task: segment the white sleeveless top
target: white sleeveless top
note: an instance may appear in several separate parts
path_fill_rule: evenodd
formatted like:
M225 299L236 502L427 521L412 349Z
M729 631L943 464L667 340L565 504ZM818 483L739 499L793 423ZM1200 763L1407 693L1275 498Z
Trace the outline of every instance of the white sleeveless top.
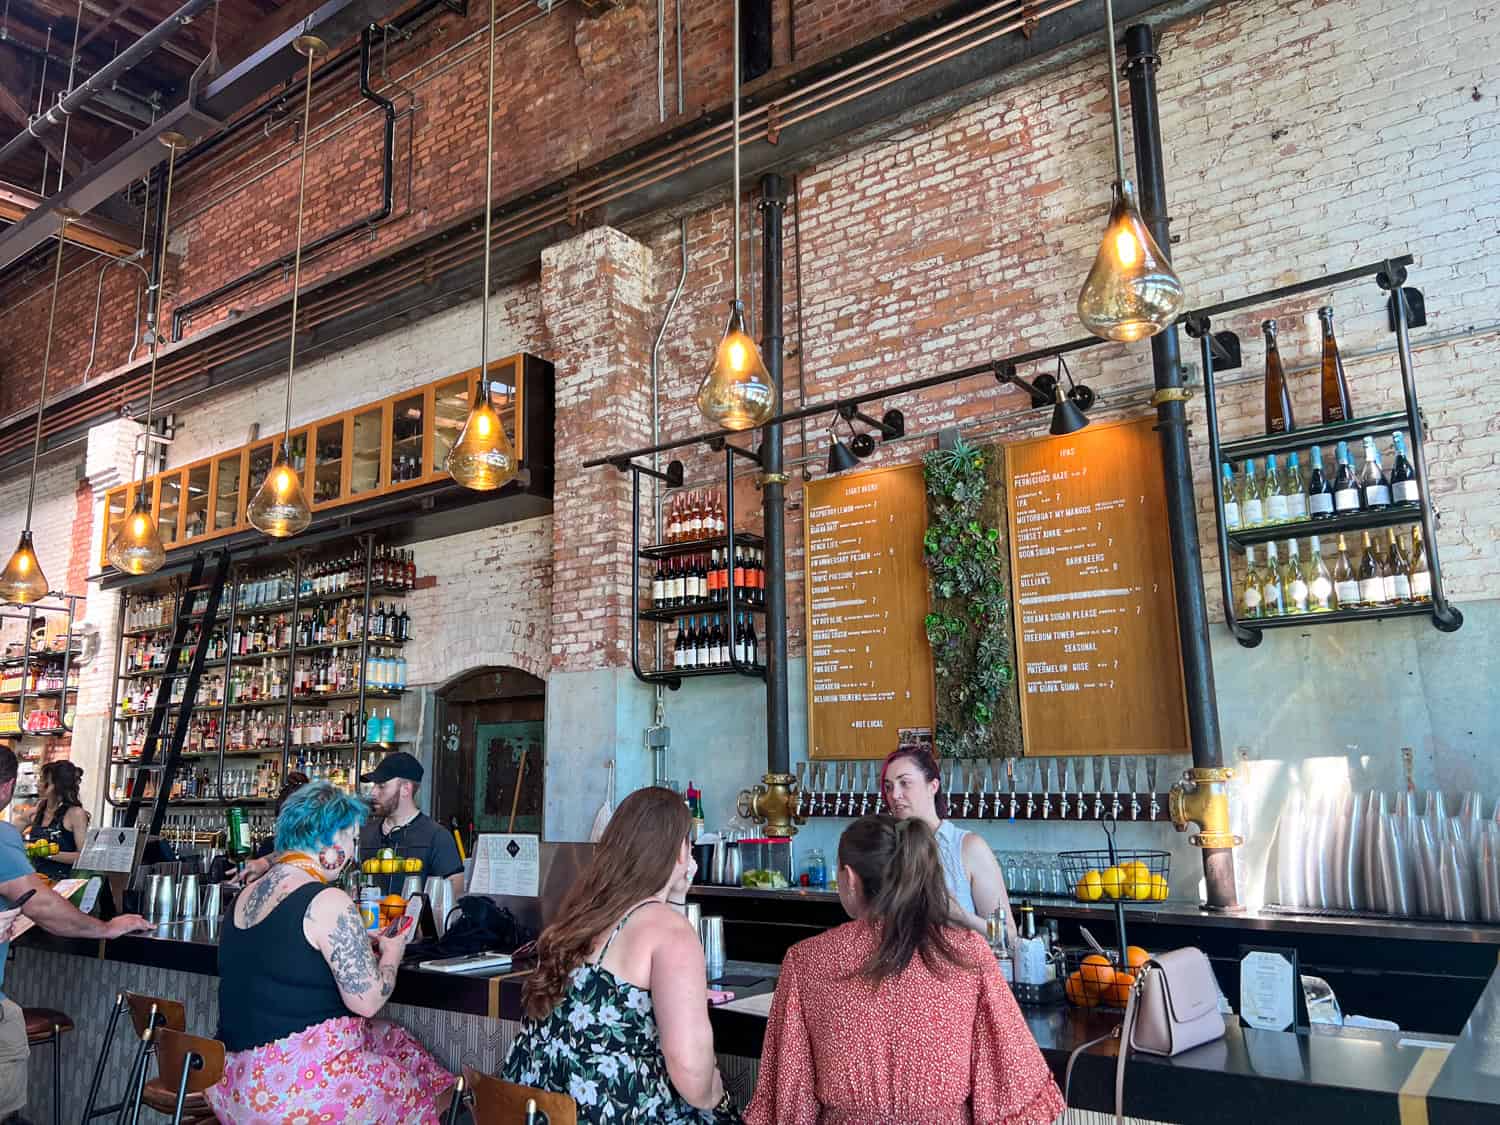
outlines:
M972 914L976 911L969 879L962 857L962 843L970 833L959 828L951 820L942 820L935 835L948 889L959 907Z

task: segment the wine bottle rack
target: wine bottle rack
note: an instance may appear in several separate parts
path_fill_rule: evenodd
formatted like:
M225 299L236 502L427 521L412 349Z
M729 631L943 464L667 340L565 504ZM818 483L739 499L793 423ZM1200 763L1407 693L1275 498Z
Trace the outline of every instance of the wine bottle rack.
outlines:
M1413 257L1407 254L1253 295L1215 307L1221 313L1274 304L1300 294L1323 291L1340 284L1371 279L1387 294L1388 322L1395 337L1405 408L1335 423L1228 442L1220 441L1215 385L1215 374L1241 366L1238 339L1232 332L1215 332L1208 314L1192 313L1183 318L1187 331L1200 345L1211 461L1210 466L1226 623L1237 641L1245 647L1258 647L1266 630L1427 615L1438 629L1449 633L1461 627L1463 616L1444 594L1424 443L1424 425L1416 395L1410 329L1425 323L1418 312L1424 305L1420 292L1404 286ZM1431 581L1430 603L1346 609L1253 619L1239 618L1231 568L1231 556L1252 545L1291 538L1369 530L1407 524L1421 524ZM1226 461L1238 461L1358 439L1402 430L1410 435L1411 457L1421 487L1419 503L1270 525L1230 529L1226 522L1220 466Z

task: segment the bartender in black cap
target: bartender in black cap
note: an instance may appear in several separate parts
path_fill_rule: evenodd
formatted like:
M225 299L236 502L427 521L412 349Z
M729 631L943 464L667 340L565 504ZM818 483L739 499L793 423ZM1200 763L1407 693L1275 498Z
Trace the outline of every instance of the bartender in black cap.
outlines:
M387 754L373 771L360 776L360 781L374 786L370 797L372 813L361 828L359 847L361 858L375 857L382 849L392 849L399 858L420 858L423 863L423 876L448 877L453 884L455 899L462 894L462 864L453 835L416 807L415 793L424 775L423 768L416 758L404 751ZM381 877L385 894L400 890L405 873Z

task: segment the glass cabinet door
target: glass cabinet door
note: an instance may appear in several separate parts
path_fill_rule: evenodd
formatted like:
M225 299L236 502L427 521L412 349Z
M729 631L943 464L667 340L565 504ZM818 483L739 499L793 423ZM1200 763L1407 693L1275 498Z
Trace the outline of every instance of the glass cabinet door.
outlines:
M108 492L106 499L106 528L103 543L106 562L108 549L113 540L127 509L129 488L121 487Z
M209 529L210 481L212 466L208 461L188 468L185 472L185 495L183 501L183 538L190 540L206 534Z
M505 432L518 456L522 454L517 419L517 384L519 376L519 365L515 360L507 359L490 363L488 371L490 400L500 418Z
M392 485L419 479L422 475L423 454L426 426L425 395L420 393L395 401L392 414L392 442L387 476Z
M310 431L305 429L293 433L287 441L288 459L303 486L304 498L307 494L309 482L308 467L308 448Z
M248 461L248 477L245 498L246 505L253 498L267 477L274 462L276 442L265 442L250 449Z
M244 499L241 494L241 454L237 452L219 459L214 489L213 526L214 531L222 531L235 527L239 522Z
M434 406L432 456L429 471L435 473L446 473L449 453L458 440L468 415L473 397L473 384L469 377L461 376L435 387Z
M342 499L344 494L343 476L345 459L344 455L345 427L343 419L317 425L313 453L313 464L310 502L314 505L333 503Z
M352 424L350 496L356 496L376 491L382 487L383 482L381 469L383 462L384 409L380 406L355 414Z
M169 545L180 539L181 489L182 478L180 472L166 475L159 478L159 486L157 520L158 532L164 545Z

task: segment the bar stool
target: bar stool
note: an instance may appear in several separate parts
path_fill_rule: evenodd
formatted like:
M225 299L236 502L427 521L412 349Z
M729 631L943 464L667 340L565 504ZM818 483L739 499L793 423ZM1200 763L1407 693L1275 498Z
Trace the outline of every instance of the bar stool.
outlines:
M118 994L107 1028L81 1120L85 1125L93 1119L117 1113L116 1121L122 1125L127 1120L127 1110L140 1099L137 1091L144 1083L149 1057L153 1050L153 1029L164 1027L180 1031L185 1030L186 1018L185 1007L180 1001L123 991ZM136 1035L137 1046L120 1102L95 1109L121 1013L127 1012L130 1016Z
M53 1125L61 1125L61 1076L60 1035L75 1028L74 1021L66 1014L58 1010L47 1008L23 1008L28 1045L32 1048L47 1044L52 1045L53 1095Z
M160 1026L154 1031L155 1051L158 1062L158 1076L138 1088L132 1112L134 1121L141 1104L171 1117L172 1125L212 1125L217 1120L203 1092L220 1081L224 1071L225 1051L223 1042Z
M455 1090L446 1125L458 1125L461 1104L468 1101L474 1125L577 1125L577 1103L568 1096L508 1082L482 1073L466 1066ZM534 1103L535 1116L528 1116L528 1102Z

